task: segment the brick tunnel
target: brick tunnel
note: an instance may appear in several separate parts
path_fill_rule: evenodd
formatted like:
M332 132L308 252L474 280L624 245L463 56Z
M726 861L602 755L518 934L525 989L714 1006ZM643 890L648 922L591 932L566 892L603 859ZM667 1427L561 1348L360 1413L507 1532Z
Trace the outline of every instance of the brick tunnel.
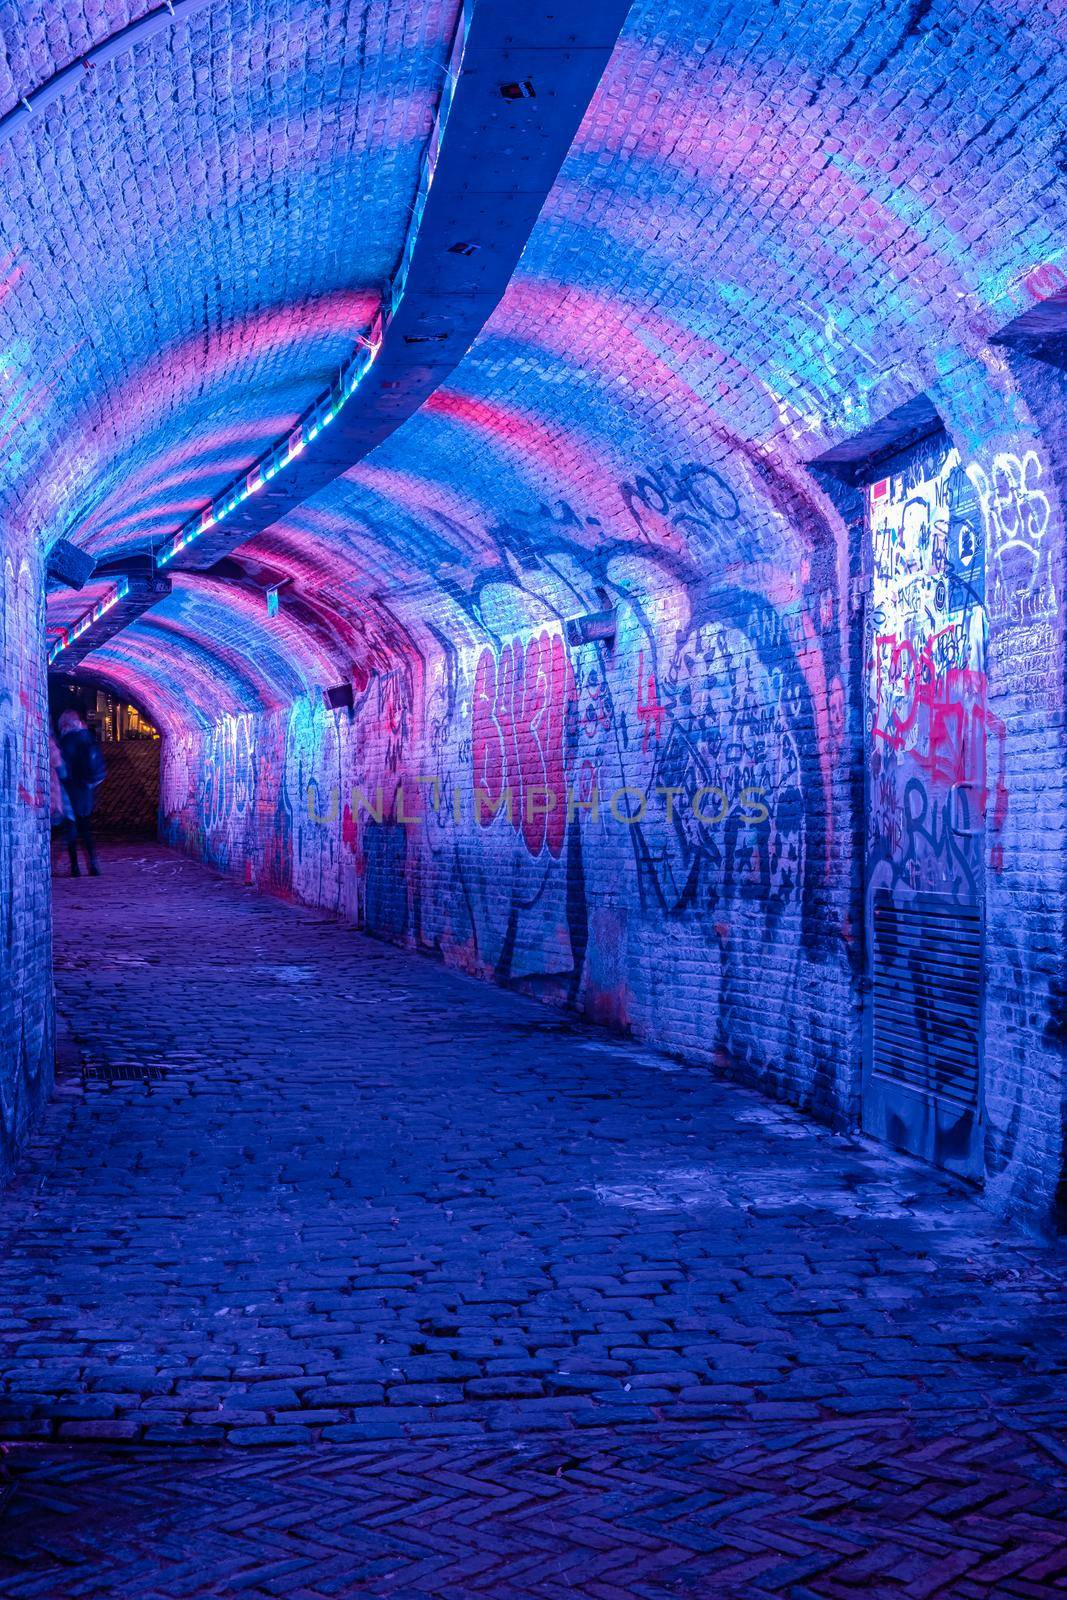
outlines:
M369 1596L387 1600L659 1600L663 1597L1055 1597L1067 1586L1064 1283L1067 810L1064 508L1067 491L1067 58L1060 0L816 7L801 0L601 0L551 7L534 0L172 0L159 6L20 0L0 13L0 400L0 1596ZM156 743L139 763L157 837L102 838L90 708L104 697Z

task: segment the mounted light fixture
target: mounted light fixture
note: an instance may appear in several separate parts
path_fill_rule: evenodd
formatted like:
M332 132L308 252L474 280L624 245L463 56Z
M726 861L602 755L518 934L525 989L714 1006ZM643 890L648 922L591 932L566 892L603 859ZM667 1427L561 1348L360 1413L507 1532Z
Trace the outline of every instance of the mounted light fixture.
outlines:
M95 561L93 557L67 540L60 539L54 544L48 554L46 576L49 582L78 590L84 587L94 571Z
M575 647L591 643L603 643L609 650L614 647L617 630L617 609L613 607L595 612L590 612L568 620L565 629L568 644Z
M85 51L35 88L20 96L16 104L0 116L0 144L5 143L35 115L45 110L69 89L86 82L86 74L103 64L119 57L136 46L146 43L161 30L172 27L179 19L190 17L206 5L209 0L165 0L144 15L128 23Z

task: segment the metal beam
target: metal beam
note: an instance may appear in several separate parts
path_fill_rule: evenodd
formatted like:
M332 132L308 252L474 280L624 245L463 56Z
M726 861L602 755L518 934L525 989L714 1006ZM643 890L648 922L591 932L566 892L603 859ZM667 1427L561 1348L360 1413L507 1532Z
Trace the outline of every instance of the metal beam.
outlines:
M62 671L72 671L91 652L127 626L144 612L169 594L172 586L168 577L134 575L123 579L70 628L62 630L49 649L49 666L53 666L62 655Z
M501 299L608 61L629 7L629 0L584 0L580 6L529 0L474 0L458 61L459 73L406 268L395 281L377 349L353 395L337 404L338 389L312 416L333 412L328 426L305 425L302 452L234 509L166 559L183 568L204 569L276 521L356 464L406 421L453 372Z

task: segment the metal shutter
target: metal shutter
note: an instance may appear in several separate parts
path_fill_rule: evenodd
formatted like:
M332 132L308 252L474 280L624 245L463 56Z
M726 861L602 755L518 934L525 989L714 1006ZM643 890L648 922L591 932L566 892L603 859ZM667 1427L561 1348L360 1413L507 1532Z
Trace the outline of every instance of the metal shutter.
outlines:
M878 890L873 901L873 1068L875 1076L977 1111L979 1082L983 929L981 904L962 904L947 895L928 892L896 898L888 890Z

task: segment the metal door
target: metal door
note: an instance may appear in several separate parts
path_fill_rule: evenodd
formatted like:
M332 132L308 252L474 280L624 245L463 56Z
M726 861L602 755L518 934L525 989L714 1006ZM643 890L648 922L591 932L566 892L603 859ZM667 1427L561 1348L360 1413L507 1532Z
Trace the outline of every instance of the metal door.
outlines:
M942 434L896 462L865 490L869 598L865 613L866 739L866 846L865 907L869 985L862 1121L866 1130L942 1166L973 1177L981 1172L984 927L984 867L987 825L1005 805L1002 725L989 713L985 665L984 542L978 499L955 450Z

